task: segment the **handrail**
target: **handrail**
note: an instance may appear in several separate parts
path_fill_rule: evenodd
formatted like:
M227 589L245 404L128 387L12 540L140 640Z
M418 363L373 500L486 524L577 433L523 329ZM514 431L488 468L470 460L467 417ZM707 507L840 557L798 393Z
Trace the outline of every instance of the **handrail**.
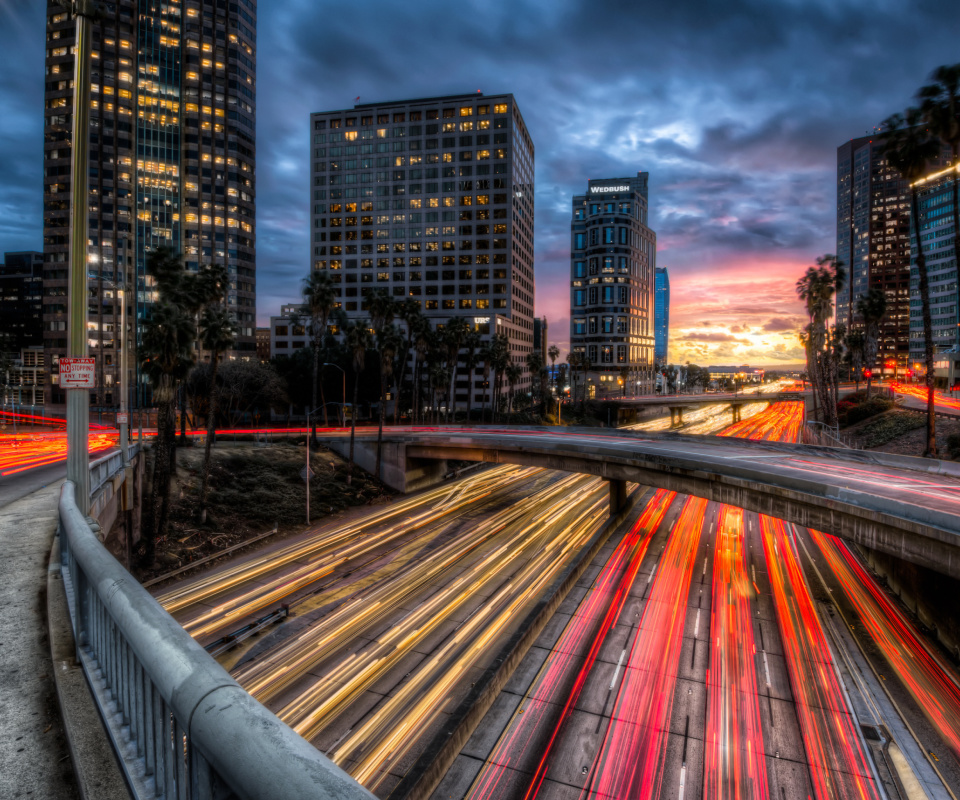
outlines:
M132 790L138 798L177 798L181 800L236 797L244 800L373 798L366 790L247 693L159 604L103 547L75 502L75 483L64 482L59 503L61 568L79 657Z

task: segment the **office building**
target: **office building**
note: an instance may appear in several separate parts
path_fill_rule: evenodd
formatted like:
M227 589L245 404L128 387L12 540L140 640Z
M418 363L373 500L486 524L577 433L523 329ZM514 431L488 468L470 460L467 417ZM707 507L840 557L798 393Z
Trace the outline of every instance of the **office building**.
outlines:
M257 327L255 331L256 351L258 360L262 363L268 362L270 358L270 327Z
M182 253L188 270L221 263L230 275L226 302L240 332L230 357L255 358L255 144L256 0L167 0L161 4L140 0L120 0L99 5L101 15L92 30L92 91L90 129L88 260L88 342L90 355L97 359L98 385L91 402L105 406L118 405L121 303L119 292L123 290L128 337L135 337L156 296L152 280L146 273L147 254L159 245L171 245ZM48 0L44 137L44 335L52 404L63 405L56 363L67 347L67 292L70 210L71 141L74 22L56 0ZM129 358L132 402L136 404L135 358Z
M669 340L669 322L670 290L669 275L666 267L655 267L655 297L654 304L655 334L655 352L654 357L656 365L666 365L668 360Z
M544 366L549 365L548 354L548 323L546 317L536 317L533 321L533 351L540 353Z
M571 233L571 352L585 354L589 362L587 373L588 396L653 393L654 385L654 277L656 250L656 235L648 226L648 173L641 172L634 178L618 178L588 181L587 194L574 197Z
M837 236L836 253L847 269L847 283L836 299L836 320L850 330L862 325L856 314L857 302L873 287L882 288L887 299L887 315L881 323L877 364L864 366L892 375L895 367L897 375L903 376L909 359L910 319L910 230L909 185L884 157L879 139L872 137L862 137L848 142L837 149Z
M349 319L366 319L365 298L379 288L398 300L413 299L438 328L454 317L462 317L487 340L500 333L508 336L511 360L525 370L519 389L530 388L524 364L533 344L534 262L534 147L517 104L511 94L488 96L479 93L358 105L349 109L313 113L310 121L312 252L314 269L328 272L337 287L339 305ZM456 385L456 405L465 409L470 392L474 408L486 401L481 366L469 377L462 374Z
M43 253L25 250L25 252L9 252L5 254L5 263L0 266L0 351L10 354L19 353L23 348L41 346L43 341L42 308L43 286Z
M307 308L299 304L288 304L281 307L280 315L270 316L269 339L269 359L279 356L292 356L296 350L311 346L312 340L309 331L309 312Z
M923 249L928 273L934 352L960 352L960 331L958 313L957 265L954 248L953 203L954 183L960 179L960 166L932 172L918 187L919 219ZM910 358L912 368L924 371L924 338L921 300L918 286L919 276L916 264L917 250L916 232L911 230L912 257L910 279ZM948 373L952 384L956 377L954 373Z

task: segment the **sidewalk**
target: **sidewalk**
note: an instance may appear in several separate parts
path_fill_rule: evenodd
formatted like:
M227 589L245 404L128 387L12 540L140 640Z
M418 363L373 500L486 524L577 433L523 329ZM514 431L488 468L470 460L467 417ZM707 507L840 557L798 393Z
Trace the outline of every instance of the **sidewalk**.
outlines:
M57 523L57 505L61 481L0 508L0 606L5 611L0 617L0 798L40 798L54 800L75 800L79 795L58 706L46 617L46 595L48 559Z

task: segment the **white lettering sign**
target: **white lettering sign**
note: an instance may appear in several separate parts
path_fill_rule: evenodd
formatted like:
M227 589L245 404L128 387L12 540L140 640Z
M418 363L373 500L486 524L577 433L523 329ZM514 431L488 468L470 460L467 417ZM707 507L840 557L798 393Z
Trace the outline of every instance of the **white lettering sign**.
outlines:
M489 323L490 319L489 317L478 317L473 319L475 324L480 324Z
M67 389L96 389L95 376L95 358L91 357L75 358L68 358L60 357L59 364L60 387Z
M615 186L590 186L590 192L593 193L622 192L631 190L629 186L625 185L619 185Z

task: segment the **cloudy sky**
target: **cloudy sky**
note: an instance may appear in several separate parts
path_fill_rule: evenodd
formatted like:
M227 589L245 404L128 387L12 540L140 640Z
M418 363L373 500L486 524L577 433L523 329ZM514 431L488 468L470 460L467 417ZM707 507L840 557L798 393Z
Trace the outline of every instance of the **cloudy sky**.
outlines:
M570 200L589 180L650 172L651 223L658 236L657 264L670 268L672 291L670 358L677 362L777 364L803 360L795 335L801 319L792 284L815 256L835 250L835 147L870 130L889 114L902 109L935 66L960 60L956 0L660 0L445 0L318 2L314 0L260 0L258 20L258 312L261 322L294 298L308 266L308 113L351 106L356 95L366 102L469 92L514 93L536 146L536 305L549 318L551 339L567 346ZM42 248L43 0L0 0L0 251Z

